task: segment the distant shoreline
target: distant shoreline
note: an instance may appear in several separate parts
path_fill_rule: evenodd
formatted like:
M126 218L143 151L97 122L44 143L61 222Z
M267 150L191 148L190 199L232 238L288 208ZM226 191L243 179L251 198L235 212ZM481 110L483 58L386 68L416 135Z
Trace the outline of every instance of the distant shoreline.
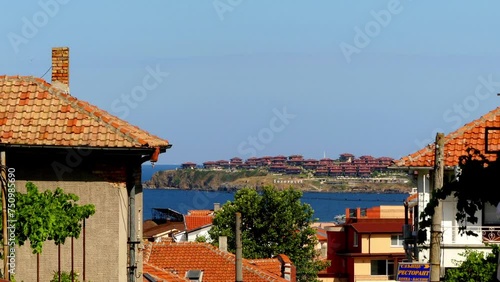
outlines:
M328 191L308 190L300 190L303 192L311 193L326 194L330 193L331 194L406 194L410 194L409 192L397 191L381 191L383 192L377 191ZM207 192L230 193L234 193L238 191L239 190L230 190L222 191L224 190L204 189L185 189L173 187L158 188L144 187L143 186L143 190L165 190L194 191Z

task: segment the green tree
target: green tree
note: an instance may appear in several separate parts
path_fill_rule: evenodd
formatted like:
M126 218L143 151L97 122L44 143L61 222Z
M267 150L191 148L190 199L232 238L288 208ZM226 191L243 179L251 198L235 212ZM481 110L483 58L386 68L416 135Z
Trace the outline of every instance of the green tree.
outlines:
M491 245L492 249L491 253L486 254L482 252L468 249L464 251L466 252L459 254L466 259L462 262L455 261L457 267L455 268L448 269L445 275L445 281L458 282L484 282L497 281L496 277L499 249L499 245Z
M52 280L51 278L50 282L79 282L78 277L79 276L78 273L67 272L65 271L61 272L60 278L58 271L55 271L54 270Z
M202 235L198 235L197 237L196 235L195 241L197 242L204 243L208 242L208 238L206 236Z
M259 192L250 188L241 189L235 194L234 201L228 201L215 215L212 228L209 232L211 238L217 238L221 236L227 236L228 248L230 252L235 252L235 212L241 212L242 248L243 257L251 259L260 258L269 258L280 254L284 254L290 257L297 268L297 281L316 281L318 272L329 265L317 259L318 255L314 248L317 243L316 233L310 224L314 222L313 215L313 210L309 204L301 203L302 191L291 188L280 191L272 186L266 186ZM216 245L218 240L213 240Z
M71 193L64 193L61 188L56 188L56 191L47 190L42 193L38 192L38 188L33 182L26 182L27 193L16 192L15 225L16 243L23 246L26 241L29 241L34 254L42 252L43 243L48 240L53 240L56 245L64 244L66 238L73 237L78 238L82 228L82 220L89 217L95 213L95 207L91 204L81 206L77 204L79 197Z

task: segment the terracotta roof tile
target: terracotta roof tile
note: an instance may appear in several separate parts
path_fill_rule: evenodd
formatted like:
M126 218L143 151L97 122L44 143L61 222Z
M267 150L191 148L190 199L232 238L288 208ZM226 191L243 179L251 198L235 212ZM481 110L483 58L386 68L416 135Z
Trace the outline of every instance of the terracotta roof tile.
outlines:
M275 275L279 277L281 277L282 273L281 272L281 262L276 258L272 258L268 259L256 259L248 260L249 263L258 267L258 268L274 274Z
M42 79L28 76L0 76L0 122L3 131L0 137L0 144L65 146L82 146L112 148L140 148L169 147L169 142L145 131L84 101L75 98L48 83Z
M173 233L177 233L179 231L184 231L185 227L183 222L168 222L163 224L155 225L149 224L144 226L143 234L143 238L148 239L148 238L152 238L158 235L169 231L173 231Z
M211 210L189 210L188 213L188 215L200 215L205 216L212 215L213 213L213 211Z
M188 270L198 269L203 271L203 281L219 282L234 281L235 277L235 256L229 253L223 252L210 245L205 243L183 242L177 243L163 242L147 244L145 252L149 254L144 256L144 262L148 264L164 270L173 271L177 272L179 276L183 277ZM259 282L274 281L288 281L275 274L277 270L270 272L266 270L273 265L278 265L275 262L261 263L266 265L265 269L258 266L259 263L253 263L250 260L242 259L243 269L243 276L245 281Z
M500 107L497 108L475 120L466 124L457 130L445 136L444 140L445 144L444 151L446 167L453 167L458 165L459 157L466 154L466 149L471 146L481 151L488 158L492 161L496 159L496 154L485 154L485 139L486 127L500 127ZM432 168L434 165L434 152L435 148L434 144L429 144L428 146L416 152L395 161L393 167L425 167ZM488 143L489 150L499 150L500 146L494 145L499 143L500 135L500 131L489 131Z
M154 278L159 282L182 282L189 281L188 279L184 278L182 278L178 275L174 273L159 268L147 263L143 263L143 273L151 275ZM144 282L148 282L150 281L145 278L143 280Z
M193 230L206 225L212 224L213 220L213 216L209 215L185 215L184 218L187 231Z

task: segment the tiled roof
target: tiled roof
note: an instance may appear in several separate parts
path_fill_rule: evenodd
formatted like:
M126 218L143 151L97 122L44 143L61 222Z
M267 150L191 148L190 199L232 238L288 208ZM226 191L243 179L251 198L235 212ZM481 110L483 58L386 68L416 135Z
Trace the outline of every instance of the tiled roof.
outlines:
M280 277L282 273L281 272L281 262L276 258L271 258L269 259L256 259L248 260L249 263L256 266L260 269L272 273L277 276Z
M143 267L143 273L151 275L158 282L181 282L190 281L185 278L181 278L180 276L176 274L159 268L144 262ZM150 282L144 276L143 278L143 282Z
M29 76L0 76L0 126L3 130L0 134L0 144L39 146L72 146L110 148L166 148L170 146L168 141L153 135L95 106L69 95L59 88L48 83L42 79Z
M151 238L155 236L166 232L172 230L179 231L184 231L185 227L183 222L168 222L166 223L151 227L147 229L145 228L143 232L143 238L148 239L146 238Z
M484 155L485 151L485 139L486 127L500 127L500 107L498 107L478 119L466 124L462 127L444 137L444 165L447 167L453 167L458 165L459 157L466 154L466 149L470 147L480 150ZM414 153L395 161L393 167L427 167L432 168L434 165L434 154L435 148L434 143ZM498 130L490 133L488 145L492 147L497 151L500 147L500 135ZM496 160L496 154L485 154L491 160Z
M368 222L352 223L351 226L359 233L402 233L403 224L404 222L402 221L400 222Z
M211 210L189 210L188 213L188 215L205 216L207 216L213 214L213 211Z
M150 219L145 221L144 220L143 226L143 230L146 230L156 226L158 226L158 224L154 221Z
M326 230L320 228L316 228L316 236L319 242L323 242L327 241L327 237Z
M177 243L165 242L147 244L144 257L144 262L157 267L157 268L176 271L180 277L184 276L187 271L196 269L203 270L203 281L220 282L235 281L235 255L221 251L206 243L182 242ZM288 281L276 275L277 271L270 272L261 268L247 260L243 258L242 262L243 266L243 275L244 281L260 282L273 281ZM270 266L270 262L266 267Z
M184 219L185 219L186 230L189 231L207 225L212 224L213 220L213 216L207 215L185 215Z

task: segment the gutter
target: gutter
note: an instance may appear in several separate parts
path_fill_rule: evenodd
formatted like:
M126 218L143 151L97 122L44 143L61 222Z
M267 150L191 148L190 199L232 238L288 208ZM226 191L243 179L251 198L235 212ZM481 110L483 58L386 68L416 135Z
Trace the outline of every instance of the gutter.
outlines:
M65 146L55 145L57 146L49 145L33 145L15 144L11 144L5 143L0 145L0 149L1 147L10 148L14 148L45 149L66 149L89 150L108 150L113 151L120 150L127 151L144 150L148 150L160 148L161 152L164 152L172 147L172 144L168 144L167 146L147 147L103 147L81 146Z
M429 167L421 166L423 167L415 166L410 166L406 167L406 166L399 167L389 166L388 169L399 170L432 170L435 168L433 167ZM447 166L445 166L445 169L448 170L454 170L455 167Z

